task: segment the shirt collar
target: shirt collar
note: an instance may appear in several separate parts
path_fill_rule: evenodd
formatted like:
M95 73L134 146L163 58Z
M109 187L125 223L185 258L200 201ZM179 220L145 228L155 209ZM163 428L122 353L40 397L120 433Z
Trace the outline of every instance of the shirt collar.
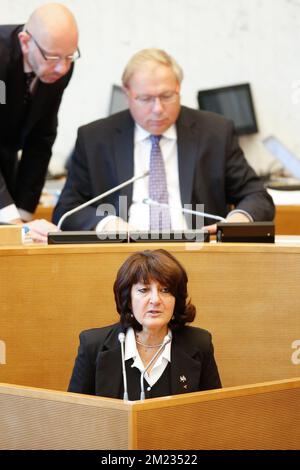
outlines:
M151 134L143 128L137 123L135 123L134 138L135 143L143 141L147 139ZM177 140L177 132L175 124L171 126L162 134L164 138L170 139L173 140Z
M125 361L129 359L135 359L138 355L139 357L138 351L136 346L135 335L134 331L132 327L129 327L126 333L125 340ZM164 358L169 362L171 362L171 342L169 342L164 349L160 356L161 359ZM168 334L172 339L172 335L171 330L168 330Z
M132 358L135 358L137 354L137 350L136 346L135 337L134 331L132 327L129 327L126 333L125 340L125 361Z

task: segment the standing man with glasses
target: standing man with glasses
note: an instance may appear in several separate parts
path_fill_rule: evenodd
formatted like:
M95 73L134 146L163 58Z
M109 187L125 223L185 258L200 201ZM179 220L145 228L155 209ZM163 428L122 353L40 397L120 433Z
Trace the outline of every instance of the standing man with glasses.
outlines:
M0 106L0 222L22 224L26 222L33 240L44 241L48 231L54 229L53 224L42 221L31 221L39 200L44 183L53 145L56 138L58 121L57 117L63 93L69 82L73 72L73 62L81 56L78 47L78 28L74 17L70 10L61 4L52 3L36 8L25 25L0 25L0 79L5 83L6 93L6 103Z
M238 143L232 122L218 115L188 108L180 105L180 88L183 77L182 70L173 58L164 51L157 49L146 49L135 54L126 66L122 79L130 109L79 128L77 142L67 181L55 210L53 219L56 223L65 212L120 184L133 176L139 176L148 171L150 175L99 202L106 205L97 211L97 205L87 207L66 219L62 226L64 230L92 229L113 231L127 229L127 222L134 230L162 230L166 229L183 230L197 227L187 225L195 221L185 218L179 208L187 204L195 210L197 204L203 204L205 212L218 215L234 222L265 221L274 219L274 205L258 177L248 164ZM142 203L146 197L170 207L157 213L154 207L149 207ZM125 196L129 218L119 209L119 196ZM213 233L216 228L211 219L205 219L205 223ZM109 214L109 207L116 208L116 216L105 214L105 206ZM234 211L228 208L234 205Z

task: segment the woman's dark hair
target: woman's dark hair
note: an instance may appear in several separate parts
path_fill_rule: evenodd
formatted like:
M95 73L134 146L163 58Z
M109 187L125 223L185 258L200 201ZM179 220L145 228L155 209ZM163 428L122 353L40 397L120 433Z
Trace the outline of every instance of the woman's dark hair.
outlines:
M131 287L139 282L148 283L153 279L163 286L167 287L175 298L175 304L173 316L169 324L170 329L177 329L194 320L196 313L196 308L188 299L187 286L188 278L185 270L175 257L165 250L159 249L151 251L149 250L135 253L128 258L123 264L118 271L114 286L114 293L117 310L120 315L121 324L125 327L131 326L136 330L141 330L142 326L140 325L132 314L131 305Z

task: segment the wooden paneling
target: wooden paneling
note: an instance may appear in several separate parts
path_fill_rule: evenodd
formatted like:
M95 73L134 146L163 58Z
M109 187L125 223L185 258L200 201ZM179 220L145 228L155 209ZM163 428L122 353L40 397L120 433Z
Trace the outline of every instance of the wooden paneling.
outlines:
M299 449L300 435L300 412L299 401L300 397L299 380L274 384L262 384L249 387L194 394L196 399L187 395L176 401L176 397L172 397L167 405L154 407L151 402L147 409L147 403L137 411L136 437L137 435L136 448L153 450L154 449L233 449L237 450L254 449ZM163 433L156 431L160 429L164 429Z
M146 450L169 449L299 449L300 435L300 379L296 379L206 392L201 392L136 402L131 402L59 392L0 384L0 449L55 449L142 449Z
M149 249L149 245L129 245L55 246L0 249L0 292L1 304L0 327L1 354L0 361L0 381L66 391L77 351L79 333L84 329L111 324L118 320L114 302L112 288L117 270L130 253L145 247ZM300 365L292 359L296 340L300 340L300 301L299 290L300 268L300 246L249 245L235 244L212 245L177 244L164 244L184 264L189 276L189 291L192 301L198 307L195 324L211 331L223 385L230 386L288 378L300 375Z
M300 235L300 205L295 205L289 206L287 205L283 206L279 205L281 206L276 206L276 215L275 219L276 233L278 235Z
M0 449L42 450L77 449L125 449L129 447L128 424L129 410L118 400L98 399L80 395L76 396L72 394L35 389L23 389L19 387L12 387L5 385L0 386Z
M20 226L0 225L0 246L11 245L22 245L23 240L22 239L22 227Z

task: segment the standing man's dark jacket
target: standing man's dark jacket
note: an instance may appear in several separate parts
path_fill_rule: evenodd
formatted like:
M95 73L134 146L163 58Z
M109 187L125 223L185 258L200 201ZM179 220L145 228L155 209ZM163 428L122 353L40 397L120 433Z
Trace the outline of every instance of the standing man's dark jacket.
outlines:
M66 75L53 84L45 84L38 80L30 105L24 106L25 78L23 63L23 57L18 38L18 34L22 29L23 25L6 25L0 27L0 80L5 83L6 93L6 104L0 104L0 209L14 203L17 208L33 213L38 203L43 186L53 146L57 132L57 116L63 93L72 75L73 65ZM17 156L19 150L23 151L19 163Z

